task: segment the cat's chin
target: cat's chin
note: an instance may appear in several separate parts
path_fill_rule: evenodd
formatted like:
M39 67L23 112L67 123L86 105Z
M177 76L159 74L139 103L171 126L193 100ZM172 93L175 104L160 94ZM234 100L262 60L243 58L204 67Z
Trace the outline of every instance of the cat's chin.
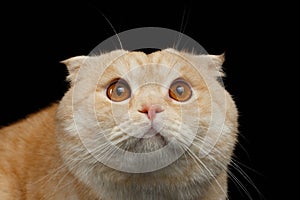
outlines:
M156 151L162 148L167 145L167 141L165 139L160 133L156 133L156 134L150 137L144 138L137 138L137 140L134 145L131 151L137 153L146 153Z

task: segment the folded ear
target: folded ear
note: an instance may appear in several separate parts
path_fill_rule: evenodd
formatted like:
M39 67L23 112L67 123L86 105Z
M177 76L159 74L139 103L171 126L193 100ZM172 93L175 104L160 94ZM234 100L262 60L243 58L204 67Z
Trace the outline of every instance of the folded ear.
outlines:
M67 81L68 79L71 83L73 82L75 78L77 73L82 65L88 57L89 56L76 56L62 61L59 63L62 63L66 65L69 73L68 77L67 75Z
M212 66L210 67L215 67L219 70L221 70L222 66L223 62L224 64L225 58L225 53L224 53L220 55L208 55L212 62Z
M200 55L202 58L202 56L206 58L206 65L208 66L208 70L210 71L213 76L217 77L221 77L225 76L222 69L222 64L224 63L225 59L225 55L224 53L220 55Z

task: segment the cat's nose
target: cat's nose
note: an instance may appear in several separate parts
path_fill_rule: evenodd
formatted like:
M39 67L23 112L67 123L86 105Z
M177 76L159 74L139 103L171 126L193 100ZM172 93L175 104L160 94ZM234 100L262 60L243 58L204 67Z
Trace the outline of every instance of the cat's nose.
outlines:
M146 104L148 105L144 105L143 104L142 109L138 110L139 112L147 114L148 119L152 120L151 121L155 118L156 114L164 111L163 107L159 105L151 104Z

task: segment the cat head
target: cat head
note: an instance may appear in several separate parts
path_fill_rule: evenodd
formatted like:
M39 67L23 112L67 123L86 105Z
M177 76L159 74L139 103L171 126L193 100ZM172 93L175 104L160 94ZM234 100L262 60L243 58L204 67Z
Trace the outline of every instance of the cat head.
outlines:
M225 168L228 164L236 141L237 125L237 111L233 100L218 79L224 75L221 67L224 60L224 55L197 55L172 49L166 49L149 54L141 52L130 52L123 50L117 50L97 56L80 56L71 58L64 61L69 71L68 79L71 84L70 90L66 93L60 104L57 115L57 130L58 136L61 140L60 147L67 163L73 163L71 157L82 158L81 163L103 166L126 172L136 172L140 173L164 170L175 166L187 171L195 161L194 167L201 171L205 168Z

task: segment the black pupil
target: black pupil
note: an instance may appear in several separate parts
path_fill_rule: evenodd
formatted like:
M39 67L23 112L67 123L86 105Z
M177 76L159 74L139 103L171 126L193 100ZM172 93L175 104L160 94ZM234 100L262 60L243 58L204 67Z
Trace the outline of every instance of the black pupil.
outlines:
M184 87L182 86L177 86L176 88L176 92L180 97L184 92Z
M119 97L120 96L124 93L125 90L123 86L118 86L116 89L116 93Z

